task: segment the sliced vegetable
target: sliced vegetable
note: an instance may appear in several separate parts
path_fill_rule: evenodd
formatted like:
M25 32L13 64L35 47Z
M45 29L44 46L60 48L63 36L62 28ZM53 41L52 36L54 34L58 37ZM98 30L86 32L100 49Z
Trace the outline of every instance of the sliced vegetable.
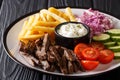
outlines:
M87 48L83 50L82 53L83 59L88 60L97 60L97 59L99 55L99 51L93 48Z
M98 57L99 62L105 64L109 63L113 60L114 56L114 52L108 49L104 49L106 50L101 50L100 52L99 59Z
M93 36L93 40L96 41L103 41L104 42L109 40L110 39L110 35L106 34L98 34L100 35Z
M111 36L112 40L115 41L120 42L120 36Z
M103 43L99 42L91 42L90 45L91 47L96 49L99 50L99 51L104 49L105 47Z
M117 45L120 45L120 42L117 42Z
M115 46L116 42L111 42L113 41L104 43L103 44L107 47Z
M120 46L114 46L110 47L107 47L110 49L115 52L120 52Z
M109 29L113 28L113 24L112 19L108 17L103 14L99 13L101 12L94 10L90 9L86 11L83 13L83 15L77 17L78 21L79 21L88 25L91 29L91 37L95 35L101 34L102 33Z
M116 59L120 59L120 52L115 52L114 55L115 60Z
M88 47L87 45L83 43L80 43L77 45L76 46L74 49L74 54L75 52L79 59L83 58L82 57L82 55L81 54L84 49Z
M85 60L81 60L81 63L84 69L88 70L92 70L96 68L99 64L99 61L93 61Z
M108 33L113 36L116 36L120 35L120 29L111 29L106 31L108 32Z

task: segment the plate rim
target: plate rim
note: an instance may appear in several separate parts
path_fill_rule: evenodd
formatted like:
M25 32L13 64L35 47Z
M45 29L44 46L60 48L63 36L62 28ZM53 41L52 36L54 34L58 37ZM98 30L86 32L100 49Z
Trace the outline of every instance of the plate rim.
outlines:
M28 66L24 64L18 60L13 56L12 56L10 51L7 46L6 39L8 34L10 30L16 23L25 18L29 16L39 12L41 9L39 10L37 10L26 14L18 18L12 22L11 23L5 30L2 35L2 41L3 47L8 56L14 61L19 64L23 66L24 67L30 68L30 69L38 71L46 74L59 76L68 77L89 77L98 75L109 72L113 70L118 68L119 66L116 67L109 70L100 72L96 74L85 75L81 75L77 74L76 75L70 74L65 74L61 73L60 75L60 73L56 73L44 70L40 69L33 68ZM113 16L110 14L105 12L99 11L102 13L106 14L115 18L119 20L119 19L114 16ZM88 9L82 8L70 8L73 9L81 9L86 10ZM60 9L65 9L63 8L57 8Z

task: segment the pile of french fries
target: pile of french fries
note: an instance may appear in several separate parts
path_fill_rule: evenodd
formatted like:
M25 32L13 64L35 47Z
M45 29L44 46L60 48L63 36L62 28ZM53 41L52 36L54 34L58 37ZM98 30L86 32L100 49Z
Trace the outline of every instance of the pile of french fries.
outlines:
M57 9L53 7L52 7L48 8L48 9L49 10L45 9L40 10L40 12L30 16L28 19L29 20L24 21L24 24L23 24L21 32L20 32L18 37L20 41L22 41L26 43L27 41L31 40L35 40L43 36L44 36L45 33L48 33L50 36L52 41L53 39L54 41L54 30L57 25L64 22L71 21L76 21L76 19L73 14L71 10L71 8L67 7L64 12Z

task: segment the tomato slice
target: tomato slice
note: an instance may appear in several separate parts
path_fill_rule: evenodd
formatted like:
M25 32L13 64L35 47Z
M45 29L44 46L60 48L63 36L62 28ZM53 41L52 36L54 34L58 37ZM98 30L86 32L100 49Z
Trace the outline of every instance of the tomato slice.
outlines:
M114 56L114 52L108 49L104 49L106 50L101 50L100 52L99 59L98 57L99 62L105 64L109 63L113 60Z
M96 68L99 64L99 61L93 61L85 60L81 60L81 63L84 69L87 70L92 70Z
M91 41L90 46L100 51L101 49L102 51L105 47L103 43L99 42L92 42Z
M98 51L95 49L90 47L88 48L87 48L82 51L82 55L85 60L97 60L99 55L99 51Z
M87 45L83 43L80 43L76 45L74 49L74 53L76 53L76 55L77 55L79 59L83 59L82 58L81 54L84 49L88 47Z

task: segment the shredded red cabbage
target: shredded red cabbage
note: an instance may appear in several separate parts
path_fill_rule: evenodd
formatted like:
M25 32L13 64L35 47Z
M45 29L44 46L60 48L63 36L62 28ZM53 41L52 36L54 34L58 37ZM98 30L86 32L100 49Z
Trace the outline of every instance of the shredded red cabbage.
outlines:
M86 10L83 14L84 15L78 16L76 17L78 21L83 23L89 26L91 31L91 37L95 35L98 35L104 32L109 29L113 28L112 20L108 17L96 10L92 10L90 7L90 10L89 8L87 12Z

